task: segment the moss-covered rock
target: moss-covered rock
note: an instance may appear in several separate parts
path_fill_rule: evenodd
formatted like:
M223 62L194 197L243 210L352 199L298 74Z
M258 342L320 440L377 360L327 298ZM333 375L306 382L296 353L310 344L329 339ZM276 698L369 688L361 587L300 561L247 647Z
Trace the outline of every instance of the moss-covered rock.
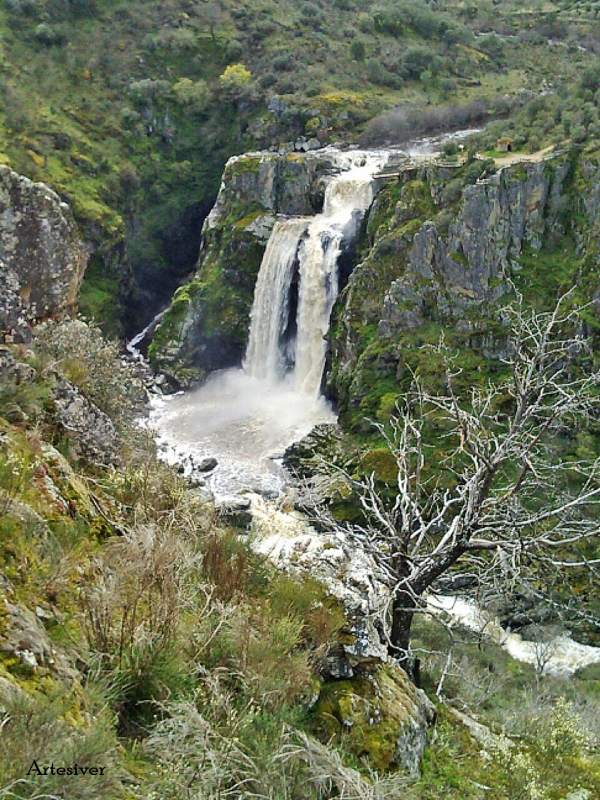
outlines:
M428 728L435 718L434 708L423 692L413 685L404 671L397 667L386 667L373 674L357 678L326 683L322 688L315 710L314 724L317 730L328 738L338 738L343 736L351 751L358 757L366 756L375 767L382 770L400 768L411 774L417 772L428 737Z
M261 209L250 210L239 205L205 234L199 270L192 281L178 290L156 329L149 351L149 357L154 366L172 377L182 386L188 386L199 381L210 371L240 363L244 351L249 325L254 286L265 247L264 234L272 225L272 219Z

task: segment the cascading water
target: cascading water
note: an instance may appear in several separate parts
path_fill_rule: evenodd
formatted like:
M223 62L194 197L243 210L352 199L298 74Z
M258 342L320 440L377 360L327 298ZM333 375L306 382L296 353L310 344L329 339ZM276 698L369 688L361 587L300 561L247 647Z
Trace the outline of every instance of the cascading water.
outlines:
M309 223L307 237L302 243L300 249L300 280L296 351L294 378L296 390L318 395L320 388L326 354L325 339L328 331L331 312L339 291L338 260L342 250L343 238L355 238L360 220L372 202L374 193L372 176L386 159L380 156L371 156L360 166L356 166L333 179L326 189L323 212Z
M255 288L250 330L244 369L251 376L272 381L280 380L284 376L285 366L282 340L287 326L290 306L290 294L300 239L307 227L307 220L299 219L280 220L276 222L268 242Z
M243 368L230 370L212 376L201 389L167 400L158 400L150 422L160 429L164 458L177 463L188 457L216 456L220 466L207 481L215 495L229 495L244 489L279 491L284 482L282 470L272 459L317 424L336 420L329 403L320 395L330 315L339 291L338 260L345 244L355 240L361 220L374 198L374 176L387 161L388 153L331 152L337 170L327 183L322 212L312 217L278 217L266 247L255 288L248 343Z
M312 217L280 220L276 223L268 243L256 284L248 345L244 368L249 375L274 381L290 380L296 391L318 397L326 354L325 338L328 331L331 312L339 291L338 262L344 238L351 240L356 236L358 224L373 200L373 175L386 160L386 156L360 153L345 154L344 171L332 178L326 188L322 213ZM298 310L295 321L297 333L294 343L285 342L283 334L288 324L290 296L296 258L299 264ZM286 378L285 369L291 357L293 368L291 375Z

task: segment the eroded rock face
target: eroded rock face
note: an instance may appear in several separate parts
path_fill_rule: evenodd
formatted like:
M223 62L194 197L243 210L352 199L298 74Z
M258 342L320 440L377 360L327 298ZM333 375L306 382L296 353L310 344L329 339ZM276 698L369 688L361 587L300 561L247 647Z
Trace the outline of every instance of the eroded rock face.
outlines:
M600 168L596 153L562 153L542 162L516 163L492 175L476 162L453 171L429 164L405 173L398 184L386 187L376 199L367 222L365 258L355 269L334 310L331 335L332 367L328 392L338 402L342 420L359 427L363 418L383 416L413 375L430 359L417 355L423 343L435 345L443 332L448 343L481 359L497 360L505 354L507 321L500 312L518 288L527 304L552 307L560 293L577 284L582 305L592 300L600 312L597 257L600 234L600 195L598 191Z
M0 299L0 331L7 333L17 342L29 339L31 324L49 318L61 318L76 311L78 293L87 262L87 257L80 242L74 220L68 206L46 184L36 183L0 164L0 281L2 288Z
M257 203L268 212L292 215L311 215L321 210L324 193L323 176L336 170L335 159L331 152L323 151L322 153L308 154L293 153L282 155L271 153L251 153L232 158L227 164L218 198L207 220L207 228L213 228L225 217L233 204L242 203L248 208Z
M507 291L506 282L519 267L518 261L525 247L539 253L547 236L557 232L560 222L552 212L563 192L563 184L571 165L564 159L550 172L545 163L529 164L519 170L505 170L484 182L465 188L459 213L446 234L440 233L434 221L425 221L414 237L405 274L392 283L385 298L379 329L381 337L390 338L400 331L413 328L424 323L428 315L427 310L435 306L437 319L461 319L473 305L494 304Z

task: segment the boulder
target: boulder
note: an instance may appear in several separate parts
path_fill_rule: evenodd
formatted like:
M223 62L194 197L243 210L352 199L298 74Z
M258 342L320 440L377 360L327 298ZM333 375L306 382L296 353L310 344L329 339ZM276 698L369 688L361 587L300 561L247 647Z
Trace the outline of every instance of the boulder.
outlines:
M53 391L53 397L58 421L64 430L70 443L72 452L76 457L96 464L111 465L118 463L119 436L110 418L89 400L78 388L68 381L61 379Z
M418 773L422 756L428 740L428 730L435 720L435 708L424 692L413 685L405 672L399 667L386 666L374 673L349 680L333 681L323 685L315 710L316 724L330 737L337 738L343 734L346 746L358 757L367 756L372 764L379 770L402 769L412 777Z
M216 505L216 511L224 522L235 527L245 529L249 527L252 522L252 512L250 499L245 497L236 496L234 497L222 498Z
M35 369L25 363L20 362L14 357L9 348L0 346L0 382L13 380L17 383L33 383L36 378L36 373Z
M81 244L73 217L68 206L45 184L35 182L0 164L0 280L4 286L0 303L0 331L12 341L25 341L30 337L30 324L49 318L61 318L76 311L78 293L87 262L87 256Z
M216 458L212 457L208 457L201 460L198 464L194 464L194 468L196 472L205 473L210 472L218 466L218 462Z

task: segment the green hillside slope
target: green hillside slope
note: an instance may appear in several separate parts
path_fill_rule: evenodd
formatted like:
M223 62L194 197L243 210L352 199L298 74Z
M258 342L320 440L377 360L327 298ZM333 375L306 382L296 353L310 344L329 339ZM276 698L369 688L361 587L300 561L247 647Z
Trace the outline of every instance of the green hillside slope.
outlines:
M221 2L77 0L5 0L0 7L0 160L36 179L46 181L71 203L93 257L84 289L83 310L99 318L107 330L120 334L126 306L129 334L151 316L192 268L196 257L201 222L215 196L224 162L232 153L315 135L322 142L356 138L371 117L398 104L461 104L477 98L520 99L524 90L537 92L550 75L554 86L572 86L574 78L592 64L600 29L593 3L582 16L567 5L504 2L468 3L397 0L366 7L354 0L291 2L228 0Z

